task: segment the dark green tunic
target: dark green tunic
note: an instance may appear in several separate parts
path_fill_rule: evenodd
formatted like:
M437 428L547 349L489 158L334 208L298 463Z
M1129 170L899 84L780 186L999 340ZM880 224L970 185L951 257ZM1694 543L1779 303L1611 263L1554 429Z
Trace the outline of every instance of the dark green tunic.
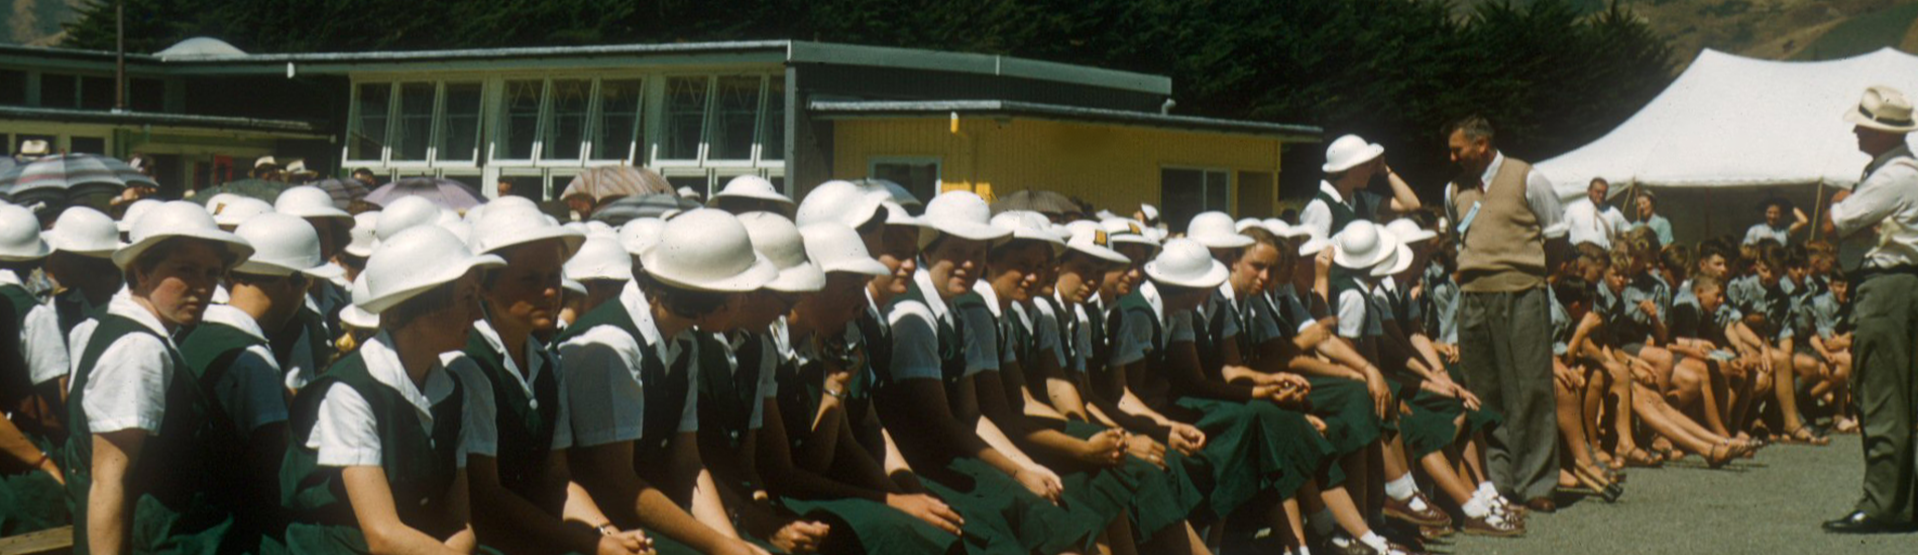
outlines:
M66 441L63 410L58 393L58 380L51 380L44 389L31 381L31 371L20 348L18 338L23 337L26 316L37 304L35 298L22 287L15 285L0 286L0 405L13 423L25 436L59 465L57 447ZM69 512L64 487L49 474L35 468L16 473L0 473L0 536L13 535L56 527L69 523Z
M345 357L298 394L292 406L291 439L281 472L282 501L290 519L284 541L294 554L368 553L368 547L346 491L341 468L319 465L317 450L305 447L318 422L320 406L334 383L350 387L371 406L381 444L381 461L400 522L434 538L448 538L466 525L448 517L446 506L458 471L458 457L465 397L457 376L448 375L454 385L453 393L431 407L434 428L429 432L421 427L415 408L396 390L370 376L360 352Z
M128 545L133 553L238 553L250 547L232 532L243 497L244 482L206 469L229 467L241 458L243 442L228 413L218 403L210 388L217 375L198 375L177 350L168 349L175 369L167 385L165 411L158 433L147 437L139 460L126 472L127 498L133 506ZM101 356L118 338L141 334L167 341L152 329L123 316L103 313L74 374L68 408L70 437L65 451L68 491L77 512L84 512L90 491L93 435L83 408L89 379ZM79 518L74 521L74 552L86 553L87 519Z

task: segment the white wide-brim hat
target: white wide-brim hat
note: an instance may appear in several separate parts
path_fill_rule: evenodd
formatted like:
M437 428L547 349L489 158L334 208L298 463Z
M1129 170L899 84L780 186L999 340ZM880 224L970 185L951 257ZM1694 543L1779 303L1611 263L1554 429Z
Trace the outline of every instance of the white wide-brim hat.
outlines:
M480 219L470 227L468 239L471 247L475 252L483 254L496 254L511 247L544 241L557 241L562 247L561 260L568 259L576 253L585 240L584 234L557 224L535 208L525 208L512 205L490 207Z
M863 241L854 229L838 222L819 222L799 229L808 258L824 273L839 272L875 276L891 275L891 270L882 263L871 256Z
M30 210L16 205L0 203L0 261L25 261L42 259L51 254L52 250L46 241L41 236L38 219Z
M797 293L816 292L824 287L826 279L825 273L808 259L803 237L795 226L783 216L769 212L750 212L737 217L746 230L754 250L774 264L778 271L778 275L762 287L775 291Z
M1394 246L1387 241L1387 236L1380 227L1368 221L1357 220L1352 222L1332 238L1332 245L1335 249L1334 263L1344 268L1356 270L1368 270L1392 254Z
M1369 271L1370 275L1377 277L1394 275L1404 271L1410 267L1413 262L1413 254L1411 248L1406 242L1402 241L1388 228L1380 227L1378 230L1381 242L1386 243L1390 248L1389 254Z
M1238 233L1239 229L1229 215L1218 211L1209 211L1195 215L1187 227L1185 236L1209 248L1229 249L1249 246L1256 241L1252 238Z
M920 219L938 232L933 238L941 234L954 236L962 239L993 242L1013 236L1011 231L991 224L991 215L989 206L981 197L969 191L949 191L939 195L928 203ZM922 234L921 247L925 246L932 241Z
M1050 254L1055 257L1063 253L1067 246L1062 237L1050 230L1050 220L1041 213L1019 210L1009 210L992 217L989 221L992 225L1011 232L1011 239L1036 241L1046 244L1050 247Z
M135 223L147 212L160 205L162 201L151 199L142 199L134 202L127 207L122 216L115 224L119 233L130 233Z
M189 202L179 201L169 201L148 210L133 227L130 235L131 243L112 254L112 261L124 271L145 252L162 241L175 238L199 239L213 243L235 256L232 265L244 262L254 251L254 247L234 234L221 229L203 207Z
M1130 264L1130 259L1110 246L1110 236L1099 224L1088 221L1076 221L1066 226L1070 234L1067 246L1069 250L1084 254L1105 262L1115 264Z
M465 243L450 232L438 226L427 225L410 228L383 241L369 259L361 277L366 280L365 291L354 291L354 304L371 313L378 314L435 287L456 281L475 268L489 268L502 266L506 263L497 256L472 253Z
M659 234L658 242L641 255L642 263L649 275L668 285L692 290L718 292L747 292L760 288L777 277L778 271L772 262L754 250L752 243L743 225L732 214L718 210L701 208L684 212L666 221Z
M355 215L353 227L349 231L350 241L342 250L349 255L361 258L369 257L377 244L375 230L380 213L376 211L369 211Z
M253 218L263 214L275 212L273 206L265 201L250 197L241 197L237 196L228 201L208 204L204 209L210 213L218 226L238 226Z
M51 250L95 258L110 258L113 253L126 245L120 239L117 224L106 214L85 206L74 206L66 209L55 221L52 229L41 234Z
M1891 133L1910 133L1918 130L1918 121L1914 121L1912 104L1903 92L1888 86L1879 85L1866 88L1858 105L1844 114L1845 121L1860 126Z
M1359 136L1348 134L1335 139L1327 148L1326 161L1322 166L1322 172L1330 174L1341 173L1359 165L1372 161L1382 155L1385 149L1380 145L1368 142Z
M616 238L589 235L575 254L562 265L565 278L581 281L592 280L605 280L628 281L632 280L632 255L624 249Z
M795 213L795 224L802 227L822 221L837 221L855 229L870 220L885 203L891 200L890 195L884 192L868 189L847 181L833 179L815 187L800 203Z
M379 212L374 230L376 239L386 240L412 227L433 224L439 221L441 214L440 207L425 199L417 196L406 196L392 201Z
M1408 244L1432 239L1437 237L1437 232L1422 228L1417 222L1409 218L1400 218L1392 221L1385 226L1400 242Z
M570 278L562 277L561 286L564 291L577 295L583 296L588 294L589 292L583 283L579 281Z
M347 303L341 310L339 316L341 323L351 327L368 330L375 330L379 328L380 320L378 314L367 311L352 303ZM365 294L365 275L361 274L358 279L350 283L349 294L355 298Z
M1262 221L1265 228L1276 236L1287 239L1292 239L1311 236L1311 231L1304 226L1295 226L1281 219L1275 218L1268 218Z
M316 218L351 219L352 215L334 205L331 195L318 187L304 185L289 188L281 192L272 205L276 212L302 218Z
M771 182L756 175L742 175L733 178L717 193L713 194L708 205L717 205L724 199L730 198L769 201L781 204L790 208L796 204L789 198L778 192Z
M656 218L638 218L627 222L618 229L617 241L630 256L640 256L657 244L665 224L664 220Z
M1160 241L1146 233L1149 229L1136 220L1128 218L1107 218L1100 223L1107 235L1111 244L1135 244L1144 245L1156 250L1161 246Z
M255 253L245 261L234 268L235 272L258 275L281 276L300 273L328 280L344 274L344 269L329 263L321 257L319 236L315 228L302 218L280 213L269 213L253 217L236 229L234 234L255 247Z
M1213 258L1205 246L1193 240L1182 238L1176 238L1167 242L1158 255L1144 265L1144 273L1155 282L1182 287L1199 289L1214 288L1225 282L1230 272L1224 265Z

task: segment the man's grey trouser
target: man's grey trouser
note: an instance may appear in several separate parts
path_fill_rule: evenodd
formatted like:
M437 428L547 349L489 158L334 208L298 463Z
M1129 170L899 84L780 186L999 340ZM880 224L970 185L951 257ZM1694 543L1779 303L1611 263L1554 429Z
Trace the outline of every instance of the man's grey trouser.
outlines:
M1558 481L1557 434L1553 380L1551 327L1546 289L1541 287L1517 292L1484 293L1464 292L1459 319L1459 347L1465 386L1478 396L1485 408L1504 414L1506 420L1487 437L1487 473L1496 487L1519 501L1551 497Z

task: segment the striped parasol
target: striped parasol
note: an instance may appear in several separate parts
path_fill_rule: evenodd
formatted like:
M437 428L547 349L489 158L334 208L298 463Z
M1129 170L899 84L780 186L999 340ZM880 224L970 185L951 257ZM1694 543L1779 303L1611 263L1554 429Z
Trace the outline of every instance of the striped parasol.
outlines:
M576 176L557 198L564 199L577 195L586 195L601 203L613 198L672 192L673 188L666 179L650 169L631 166L604 166L590 169Z
M344 210L349 210L354 201L361 200L370 193L370 189L362 182L357 179L347 178L331 178L311 183L311 184L327 192L330 196L334 205L338 208Z
M659 218L669 212L690 210L703 206L696 201L670 193L660 193L625 197L615 200L596 210L592 215L591 220L604 222L615 227L620 226L633 219L650 218Z
M1009 210L1022 210L1054 215L1059 214L1077 213L1080 208L1067 197L1059 193L1046 190L1028 190L1014 192L1003 197L991 205L992 213L997 214Z
M449 179L430 177L411 177L383 185L368 194L363 200L376 205L385 206L401 197L408 196L419 196L437 205L461 212L484 203L478 192L461 182Z
M158 183L118 159L92 154L66 154L47 156L34 161L14 166L0 173L0 199L6 199L17 204L27 205L39 202L65 202L94 194L117 195L132 183L143 183L158 188Z
M285 183L254 178L244 178L196 191L189 200L204 205L210 202L212 198L222 193L252 198L264 201L270 204L276 200L280 193L291 186Z

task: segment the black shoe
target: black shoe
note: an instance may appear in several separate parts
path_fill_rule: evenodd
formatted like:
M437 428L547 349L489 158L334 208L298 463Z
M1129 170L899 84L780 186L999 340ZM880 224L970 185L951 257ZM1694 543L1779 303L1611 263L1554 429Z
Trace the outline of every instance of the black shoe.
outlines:
M1910 532L1918 529L1910 523L1901 523L1877 518L1863 511L1858 511L1841 518L1823 523L1822 527L1827 533L1860 534Z

